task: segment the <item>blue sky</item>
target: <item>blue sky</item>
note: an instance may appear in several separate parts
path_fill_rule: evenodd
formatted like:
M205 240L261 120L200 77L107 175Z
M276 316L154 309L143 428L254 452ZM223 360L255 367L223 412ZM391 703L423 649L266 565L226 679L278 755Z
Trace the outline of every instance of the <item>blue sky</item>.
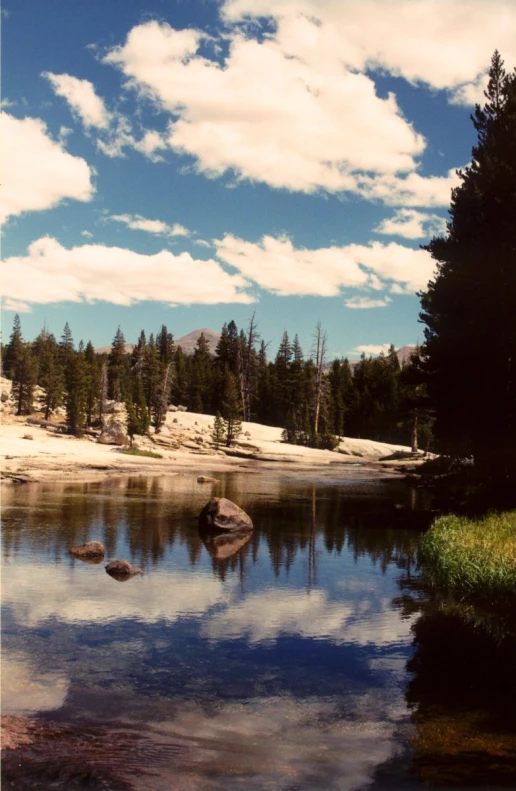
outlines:
M201 326L218 330L232 318L245 329L253 312L273 355L284 329L298 334L307 353L318 319L327 331L331 355L356 355L363 349L372 353L393 342L397 347L423 339L416 291L425 288L434 266L421 245L443 230L457 169L468 163L475 134L469 119L475 101L480 101L492 52L498 47L509 69L516 64L516 4L511 0L173 0L46 0L5 1L3 9L3 184L4 256L2 331L7 340L16 310L20 313L25 338L33 338L44 324L58 336L67 320L76 339L91 339L95 346L109 345L119 324L129 342L166 324L176 338Z

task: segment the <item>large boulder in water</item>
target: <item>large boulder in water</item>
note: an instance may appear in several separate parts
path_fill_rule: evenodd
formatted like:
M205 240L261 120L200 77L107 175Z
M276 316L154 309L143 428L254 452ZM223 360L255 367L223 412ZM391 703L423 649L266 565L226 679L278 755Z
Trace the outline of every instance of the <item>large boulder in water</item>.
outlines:
M203 509L199 516L199 528L203 531L249 531L253 529L253 524L251 518L238 506L227 498L212 498Z
M125 581L139 574L143 573L141 569L134 567L128 560L117 560L112 561L106 565L105 569L108 574L119 581Z
M68 551L73 555L82 559L100 559L104 556L105 550L103 544L98 541L90 541L80 545L74 546Z

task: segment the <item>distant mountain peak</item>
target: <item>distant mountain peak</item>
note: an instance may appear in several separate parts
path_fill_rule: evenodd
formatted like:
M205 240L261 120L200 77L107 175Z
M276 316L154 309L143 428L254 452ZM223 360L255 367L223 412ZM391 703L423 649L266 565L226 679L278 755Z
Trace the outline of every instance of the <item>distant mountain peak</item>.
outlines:
M208 342L210 351L213 355L220 338L220 333L208 328L195 330L183 336L175 341L176 346L181 346L182 350L184 354L192 354L196 348L197 342L202 334Z

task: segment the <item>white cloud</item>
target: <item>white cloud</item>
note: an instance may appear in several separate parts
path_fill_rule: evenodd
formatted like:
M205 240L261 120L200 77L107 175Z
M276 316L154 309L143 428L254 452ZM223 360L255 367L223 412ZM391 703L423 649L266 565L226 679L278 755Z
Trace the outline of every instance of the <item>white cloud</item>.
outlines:
M202 172L215 177L232 170L241 177L265 182L272 186L310 192L323 188L332 192L357 189L356 172L396 175L412 171L425 146L424 140L403 117L392 94L384 99L376 94L374 82L368 76L347 70L336 60L329 68L290 56L283 46L272 38L259 42L234 33L230 40L230 51L224 65L203 57L196 52L202 36L198 31L176 31L170 26L153 21L132 28L124 46L112 50L103 61L119 67L127 78L127 85L166 109L175 117L170 124L168 143L174 150L193 156Z
M353 309L369 309L382 307L386 307L392 300L388 297L376 300L365 297L354 297L345 301L346 307Z
M399 612L393 609L391 599L387 598L380 601L366 591L355 600L330 601L323 590L315 589L308 594L299 590L286 588L248 595L243 602L231 604L221 611L214 614L205 624L203 634L210 639L221 640L246 638L252 644L273 641L286 634L315 639L329 639L337 644L352 643L360 645L371 643L382 646L406 641L410 638L412 619L401 619Z
M341 247L318 248L313 250L297 249L286 235L278 238L264 235L260 243L251 243L227 234L223 239L214 240L218 258L236 269L263 288L280 295L301 295L338 296L342 288L381 289L394 281L401 284L403 291L415 291L426 286L434 270L434 263L429 253L423 250L417 250L394 243L385 245L375 241L368 246L354 244Z
M232 586L225 586L210 574L183 572L164 572L164 576L146 575L136 578L124 587L124 594L122 598L112 595L114 581L106 573L102 565L95 569L81 564L75 568L61 566L56 568L50 584L47 569L43 564L32 564L28 567L18 563L4 568L5 590L4 604L11 606L14 618L25 626L36 627L49 619L72 623L103 623L129 617L147 623L165 620L170 624L186 614L199 617L216 605L221 605L229 600ZM163 598L162 587L164 580L177 594L173 597ZM30 573L32 584L32 594L18 583ZM91 585L91 574L96 572L97 576L95 584Z
M322 0L226 0L222 9L226 19L234 23L246 18L275 17L279 26L274 37L285 52L314 63L331 63L338 61L355 70L379 70L404 78L413 84L424 83L432 88L450 91L452 98L456 102L457 90L469 101L474 97L477 102L478 90L493 52L497 47L511 64L516 61L516 9L513 0L436 0L378 0Z
M54 238L44 237L30 244L26 256L16 256L6 259L3 290L6 297L28 303L41 304L64 301L104 301L120 305L130 305L142 300L155 300L172 304L189 304L250 303L254 298L243 290L250 284L239 275L229 275L214 259L198 260L185 252L175 255L165 249L153 255L140 254L128 249L89 244L66 249Z
M190 235L190 231L184 226L178 223L170 225L160 220L147 219L140 215L135 215L124 214L120 215L111 215L105 219L125 224L129 229L144 231L155 235L174 236L180 236L185 237Z
M110 158L124 157L126 148L135 149L153 162L160 162L164 159L156 152L167 149L167 143L159 133L153 130L145 130L142 138L138 141L133 134L133 126L129 119L121 113L108 111L102 98L97 95L93 83L85 79L80 79L68 74L56 74L44 71L42 75L49 81L55 94L64 98L68 103L73 114L79 118L87 131L95 130L98 136L95 141L99 150Z
M49 136L46 126L42 120L33 118L18 119L6 113L1 113L0 123L3 151L3 199L0 220L29 211L43 210L55 207L63 200L69 198L81 201L91 201L94 191L91 180L93 172L84 159L72 155L65 151L62 144L56 142Z
M67 694L69 684L68 680L63 674L56 672L42 672L38 666L31 658L20 652L10 652L4 645L2 652L2 688L1 693L3 714L29 715L42 710L59 709L63 704Z
M166 140L157 132L153 130L147 130L140 141L135 141L133 145L134 149L140 152L149 159L154 162L160 162L165 160L160 155L155 152L165 150L168 148Z
M371 355L378 355L382 353L387 353L390 347L390 344L368 344L357 346L350 354L354 355L358 355L365 354L366 356Z
M197 239L193 242L197 245L207 248L211 248L214 246L209 241L202 239Z
M411 239L419 239L445 233L446 229L446 220L438 215L426 213L410 209L400 209L395 212L394 217L385 219L375 228L375 232L387 235L396 235Z
M199 53L204 34L196 30L177 30L153 20L132 28L124 44L109 51L103 61L122 69L127 86L171 114L167 143L174 151L193 157L198 170L213 178L226 174L294 191L348 193L398 206L449 206L451 188L458 182L453 170L446 175L422 175L420 158L427 143L402 114L393 93L384 98L377 93L373 75L386 72L415 84L447 91L451 102L469 102L480 99L490 56L495 47L516 60L516 10L511 0L494 0L489 6L482 0L415 0L409 4L403 0L250 0L227 0L221 8L229 31L225 36L229 51L221 62ZM165 137L155 132L134 146L155 154L165 145ZM260 38L260 18L274 16L277 27Z
M70 106L73 113L79 117L85 127L93 127L106 130L110 125L112 116L107 110L102 99L96 94L94 86L89 80L76 78L68 74L56 74L49 72L44 72L42 76L48 79L56 95L64 98Z
M81 235L87 238L93 238L94 234L88 230L83 230L82 232L81 230Z
M404 177L383 175L378 177L367 175L361 175L357 181L356 191L364 198L370 200L381 200L385 205L396 206L417 206L433 208L449 206L450 202L452 189L460 183L455 169L451 169L446 176L422 176L418 173L413 172Z
M29 304L19 300L15 300L8 298L2 297L2 307L4 310L13 311L17 313L27 312L31 312L31 307Z

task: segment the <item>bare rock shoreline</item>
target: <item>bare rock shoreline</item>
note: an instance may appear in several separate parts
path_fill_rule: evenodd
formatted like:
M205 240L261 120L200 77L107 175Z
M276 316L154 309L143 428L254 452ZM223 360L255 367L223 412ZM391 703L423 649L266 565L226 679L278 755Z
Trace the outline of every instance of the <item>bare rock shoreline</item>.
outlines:
M29 419L4 413L0 433L1 478L3 483L16 484L57 480L82 482L127 475L171 475L189 471L198 475L234 470L256 472L267 469L307 471L334 468L346 473L346 468L359 465L388 475L406 471L407 459L380 461L385 456L404 456L409 448L366 440L342 438L337 452L317 450L281 442L281 429L253 423L244 423L242 434L237 444L229 449L215 448L211 440L213 416L184 412L169 412L165 423L158 434L137 438L135 443L140 450L157 452L162 458L154 458L124 454L119 447L99 443L95 432L86 432L82 439L65 434L58 423L42 420L38 413Z

